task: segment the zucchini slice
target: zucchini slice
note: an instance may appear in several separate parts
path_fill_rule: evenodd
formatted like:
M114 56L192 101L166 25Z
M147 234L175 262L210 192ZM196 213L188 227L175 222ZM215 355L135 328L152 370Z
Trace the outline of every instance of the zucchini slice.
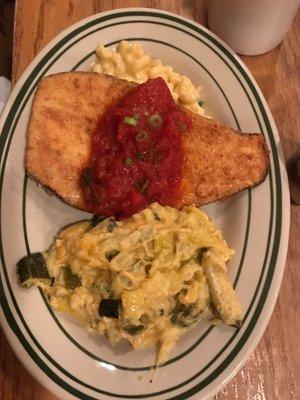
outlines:
M120 316L120 314L122 303L120 299L102 299L100 302L98 311L100 316L103 317L113 318L118 319Z
M196 309L195 304L185 305L181 303L178 301L173 311L172 310L171 322L175 325L177 325L181 327L187 327L193 324L198 320L199 320L201 316L199 311Z
M66 289L74 290L76 288L82 286L82 284L81 280L78 276L78 275L72 273L70 267L62 267L60 270L60 275L62 276L58 277L63 280L63 283Z
M140 333L144 330L145 326L141 324L137 325L130 324L123 327L123 331L124 331L130 335L133 336L138 335Z
M41 253L34 253L26 256L21 259L17 264L17 274L19 282L22 286L29 288L33 285L38 285L38 282L51 286L53 281L49 274L44 257Z

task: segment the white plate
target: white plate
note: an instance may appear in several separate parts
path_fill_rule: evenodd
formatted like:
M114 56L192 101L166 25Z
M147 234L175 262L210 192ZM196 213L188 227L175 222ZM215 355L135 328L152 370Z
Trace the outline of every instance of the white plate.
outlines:
M264 98L251 75L236 55L211 32L191 21L169 13L144 9L123 9L95 15L76 24L59 35L36 57L17 84L9 100L1 119L1 255L2 262L0 295L2 307L1 324L14 350L23 363L38 380L61 399L144 399L185 399L189 398L208 399L232 378L256 346L265 329L271 315L279 289L284 268L288 241L289 221L289 196L286 174L277 130ZM15 263L28 252L46 249L59 228L70 222L82 218L84 213L74 210L46 192L24 176L23 162L26 130L33 94L38 80L44 75L77 69L88 70L94 58L93 50L100 43L112 47L122 39L140 42L151 55L174 67L179 73L187 75L197 85L203 86L204 101L208 113L234 128L252 132L262 131L265 136L270 150L271 170L265 182L252 190L245 191L224 202L207 206L205 209L223 231L230 245L236 249L236 255L230 265L230 275L245 312L244 326L239 330L222 325L212 328L200 323L180 339L166 366L153 373L154 349L132 352L127 344L112 348L104 338L87 334L71 321L51 311L38 289L21 290L16 282Z

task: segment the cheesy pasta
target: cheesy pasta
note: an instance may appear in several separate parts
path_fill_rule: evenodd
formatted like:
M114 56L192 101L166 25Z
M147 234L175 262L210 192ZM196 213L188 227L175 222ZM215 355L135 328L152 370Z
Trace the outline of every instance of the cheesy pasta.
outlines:
M91 68L93 72L109 74L118 78L139 83L142 83L151 78L162 77L166 82L175 101L184 107L200 115L204 115L204 110L201 106L200 95L200 87L196 88L188 77L182 76L173 70L172 66L164 65L160 59L152 59L149 55L145 53L142 47L139 43L130 43L126 41L120 42L115 50L110 50L102 45L96 47L96 54L97 58Z
M20 284L24 286L38 285L44 290L53 308L74 318L89 331L103 333L113 345L122 340L128 340L136 350L151 345L156 345L158 349L157 358L157 365L164 363L179 337L199 320L215 323L219 320L231 325L240 323L242 318L242 310L227 274L226 262L230 259L234 252L226 243L221 233L201 210L192 206L184 207L182 211L154 203L147 208L125 220L119 221L110 218L100 221L84 221L73 224L60 232L49 250L43 253L36 253L23 258L17 265Z

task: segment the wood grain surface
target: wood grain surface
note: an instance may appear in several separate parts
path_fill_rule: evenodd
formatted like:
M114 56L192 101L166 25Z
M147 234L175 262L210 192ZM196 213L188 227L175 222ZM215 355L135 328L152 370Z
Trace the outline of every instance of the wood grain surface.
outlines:
M289 248L285 272L277 304L268 327L258 347L242 369L230 383L216 396L213 400L296 400L300 398L300 343L298 335L300 330L298 306L300 302L299 290L300 272L300 206L292 206ZM17 0L15 15L13 64L13 82L15 82L36 54L59 32L73 23L85 17L101 11L124 7L149 7L170 11L192 19L202 24L206 25L205 12L208 2L188 0L146 0L142 1L110 0ZM289 159L299 145L300 139L300 49L299 45L300 29L300 13L298 13L282 43L272 51L260 56L242 58L256 79L271 109L280 134L285 157ZM22 366L12 351L6 339L0 331L0 400L55 400L56 398L40 385Z

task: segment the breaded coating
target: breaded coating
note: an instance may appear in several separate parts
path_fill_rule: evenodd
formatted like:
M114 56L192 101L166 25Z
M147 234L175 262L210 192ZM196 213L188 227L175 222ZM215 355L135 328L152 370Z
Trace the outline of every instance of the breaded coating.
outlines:
M25 161L25 168L28 175L63 199L67 203L79 209L86 210L85 203L79 183L82 171L89 161L92 134L100 117L111 107L117 104L136 84L106 75L87 72L68 72L47 76L40 81L34 97L29 123ZM227 198L237 192L255 186L265 179L269 166L269 154L264 137L260 134L246 134L235 131L211 119L206 118L186 110L191 120L191 128L182 135L182 146L184 157L182 174L183 178L177 194L176 206L180 208L184 205L202 205Z
M29 176L35 179L42 185L54 192L66 202L75 207L84 210L85 206L79 182L83 167L87 164L90 156L91 138L99 117L105 113L108 108L112 107L132 89L136 84L122 80L103 74L79 72L71 72L51 75L44 78L40 81L34 97L28 128L27 144L25 159L25 168Z
M264 136L259 134L242 133L229 128L214 120L203 117L187 111L192 122L192 129L184 134L182 139L184 156L183 171L183 179L181 184L177 203L177 207L194 204L199 206L224 199L242 190L255 186L264 180L268 172L269 166L269 155Z

